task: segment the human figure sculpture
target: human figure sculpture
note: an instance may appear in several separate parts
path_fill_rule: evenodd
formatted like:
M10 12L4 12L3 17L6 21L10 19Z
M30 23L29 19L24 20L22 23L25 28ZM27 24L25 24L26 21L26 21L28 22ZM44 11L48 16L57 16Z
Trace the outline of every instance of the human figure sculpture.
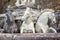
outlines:
M14 18L11 13L11 11L9 11L6 13L6 17L3 28L5 31L4 32L12 33L17 32L17 27L15 23Z

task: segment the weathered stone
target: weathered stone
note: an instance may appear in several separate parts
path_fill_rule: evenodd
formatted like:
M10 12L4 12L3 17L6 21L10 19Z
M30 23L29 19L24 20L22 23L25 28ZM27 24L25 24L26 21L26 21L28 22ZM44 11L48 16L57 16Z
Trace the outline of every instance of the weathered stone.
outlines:
M17 37L14 37L14 40L34 40L34 37L30 36L29 38L29 36L25 36L19 35L20 36L16 35L15 36Z
M60 33L48 33L44 34L42 33L30 34L6 34L0 33L0 40L60 40Z
M0 33L0 40L12 40L13 39L13 35L11 34L4 34Z
M60 39L59 32L58 34L52 33L42 34L44 33L39 33L35 34L15 34L14 36L14 40L48 40L46 39L51 40L59 39L58 40Z

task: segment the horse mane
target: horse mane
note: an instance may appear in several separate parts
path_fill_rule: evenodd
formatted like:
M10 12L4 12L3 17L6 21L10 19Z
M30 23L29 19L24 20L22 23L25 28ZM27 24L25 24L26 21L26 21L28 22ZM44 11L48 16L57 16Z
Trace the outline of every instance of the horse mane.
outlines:
M45 9L41 11L41 13L48 12L54 12L54 10L52 9Z

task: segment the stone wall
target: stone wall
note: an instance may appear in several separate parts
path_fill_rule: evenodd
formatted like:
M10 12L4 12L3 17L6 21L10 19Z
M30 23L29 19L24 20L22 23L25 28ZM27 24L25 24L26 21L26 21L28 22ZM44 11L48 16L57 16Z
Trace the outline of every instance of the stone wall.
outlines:
M58 33L52 33L42 34L44 33L38 34L1 34L0 32L0 40L60 40L60 34Z

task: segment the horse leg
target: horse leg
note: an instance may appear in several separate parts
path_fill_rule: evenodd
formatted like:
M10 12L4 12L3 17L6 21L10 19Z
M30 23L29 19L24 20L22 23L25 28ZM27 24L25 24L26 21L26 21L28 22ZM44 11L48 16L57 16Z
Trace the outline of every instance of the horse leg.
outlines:
M33 33L35 33L35 29L33 27L32 31L33 29Z
M23 32L23 26L20 31L21 35Z
M49 30L50 31L51 29L53 33L57 33L57 32L54 28L50 27Z

